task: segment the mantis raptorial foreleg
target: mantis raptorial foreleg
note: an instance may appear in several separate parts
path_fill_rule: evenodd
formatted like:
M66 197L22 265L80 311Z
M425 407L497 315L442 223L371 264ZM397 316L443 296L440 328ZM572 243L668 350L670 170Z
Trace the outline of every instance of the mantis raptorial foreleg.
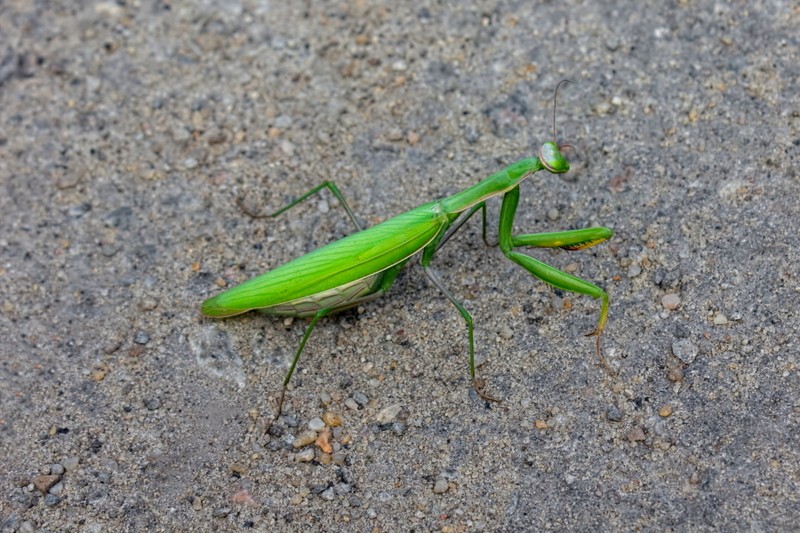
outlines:
M590 228L549 233L530 234L517 236L512 235L512 226L519 198L519 188L517 187L505 194L501 208L499 234L500 246L506 256L536 277L557 288L571 292L587 295L601 300L600 316L595 329L586 336L597 336L597 352L603 364L607 367L600 351L600 337L607 321L609 302L607 293L599 287L544 263L524 254L513 251L514 248L522 246L545 247L552 248L556 247L571 251L584 249L604 241L611 237L612 231L607 228Z

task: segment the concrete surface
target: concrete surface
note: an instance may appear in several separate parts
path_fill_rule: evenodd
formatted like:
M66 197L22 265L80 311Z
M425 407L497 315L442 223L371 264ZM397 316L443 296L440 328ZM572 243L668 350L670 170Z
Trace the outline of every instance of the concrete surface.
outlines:
M797 530L800 517L800 386L798 382L800 161L800 9L792 2L625 1L621 2L179 2L5 2L0 5L0 433L0 520L7 531L626 531ZM472 221L441 252L433 265L475 317L480 372L502 403L488 405L471 392L467 373L465 328L457 312L413 264L387 297L322 321L308 345L279 420L265 436L263 429L306 321L249 315L215 322L198 316L202 299L352 231L348 219L326 192L275 220L250 220L234 204L243 193L250 209L273 210L325 179L335 179L362 220L371 225L425 201L456 192L552 140L552 91L565 77L575 82L559 94L558 140L574 144L573 170L562 178L539 174L524 183L516 226L521 233L605 225L617 232L609 243L581 252L534 250L530 253L608 289L613 307L602 350L615 374L600 367L589 332L597 319L597 301L551 290L481 242L479 221Z

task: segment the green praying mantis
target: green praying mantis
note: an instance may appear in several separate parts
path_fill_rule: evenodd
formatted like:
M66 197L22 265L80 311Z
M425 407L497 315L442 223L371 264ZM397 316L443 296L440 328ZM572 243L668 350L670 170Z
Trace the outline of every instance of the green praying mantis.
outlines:
M485 381L476 377L472 317L462 304L443 284L430 266L435 255L464 223L478 211L482 212L484 242L486 238L486 200L503 194L499 220L499 247L506 257L539 279L559 289L592 297L601 301L600 315L595 329L586 335L597 337L597 352L600 357L600 338L608 319L609 301L607 293L599 287L517 251L520 247L557 248L572 251L585 249L612 238L612 230L602 227L555 232L513 235L512 228L519 199L521 182L538 171L545 170L553 174L564 174L571 167L561 151L569 145L545 142L538 151L538 156L519 160L466 189L451 196L424 204L367 229L362 228L344 197L333 182L327 181L313 188L285 207L268 215L252 215L260 218L277 216L325 188L338 199L358 231L339 240L322 247L204 301L201 314L212 318L228 317L256 309L266 315L311 318L284 379L274 419L280 416L287 387L308 340L319 320L332 313L347 309L385 294L411 258L421 252L421 266L428 278L457 309L467 326L469 354L469 370L472 386L481 397L493 401L497 399L484 392ZM555 90L553 117L553 133L555 138L555 102L561 82Z

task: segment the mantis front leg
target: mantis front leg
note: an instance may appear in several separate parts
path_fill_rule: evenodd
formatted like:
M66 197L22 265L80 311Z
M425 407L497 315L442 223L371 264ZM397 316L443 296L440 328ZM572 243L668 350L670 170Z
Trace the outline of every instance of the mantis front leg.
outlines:
M519 199L519 188L516 187L505 194L501 209L499 228L500 247L506 256L536 277L557 288L567 291L590 296L601 300L601 308L599 320L594 330L586 335L597 337L597 353L604 365L608 368L602 356L600 348L600 338L608 319L609 301L607 293L599 287L528 256L514 251L515 247L528 246L554 248L556 247L571 251L584 249L609 239L613 234L612 230L604 227L548 233L532 234L512 236L512 227Z

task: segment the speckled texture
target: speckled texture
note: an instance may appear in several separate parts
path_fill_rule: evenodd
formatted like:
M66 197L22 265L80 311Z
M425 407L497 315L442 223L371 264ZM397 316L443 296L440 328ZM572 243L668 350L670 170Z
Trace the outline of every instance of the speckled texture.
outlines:
M462 2L144 2L4 2L0 9L0 520L9 531L267 531L778 530L798 527L800 480L798 349L800 290L800 145L800 10L790 2L484 2L474 7ZM325 179L334 179L368 225L421 203L459 190L552 140L552 90L563 77L575 82L559 95L558 136L574 145L573 170L562 178L539 174L524 184L516 228L525 232L607 225L616 231L613 241L584 252L530 252L608 289L613 304L603 351L616 377L599 366L590 332L599 308L591 299L552 291L481 242L479 222L472 222L441 251L433 265L475 317L480 373L503 402L487 406L468 387L464 322L414 264L403 273L389 296L321 322L306 349L281 418L265 437L262 430L305 322L248 315L218 322L199 318L199 303L213 293L352 231L339 205L325 193L274 220L250 220L234 204L241 194L252 209L273 210Z

